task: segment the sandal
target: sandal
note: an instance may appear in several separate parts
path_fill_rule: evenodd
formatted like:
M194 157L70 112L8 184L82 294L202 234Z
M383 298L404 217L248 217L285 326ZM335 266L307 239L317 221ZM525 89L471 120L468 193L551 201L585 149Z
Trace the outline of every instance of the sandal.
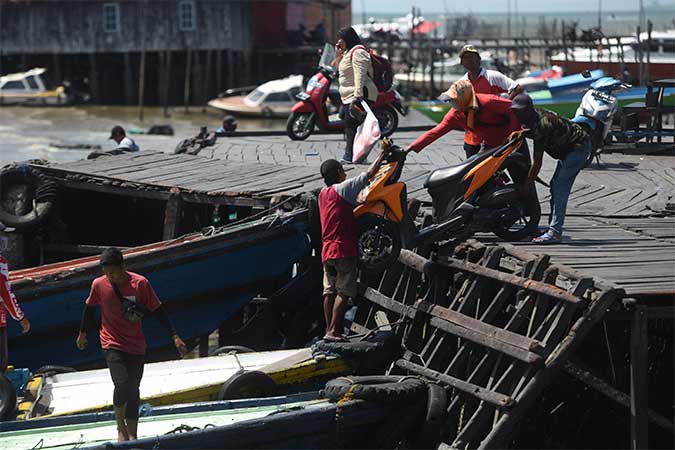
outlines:
M556 233L550 230L547 231L534 239L532 239L532 243L545 244L560 244L562 241L562 237Z
M348 340L341 336L334 336L324 335L323 340L327 342L348 342L346 341Z

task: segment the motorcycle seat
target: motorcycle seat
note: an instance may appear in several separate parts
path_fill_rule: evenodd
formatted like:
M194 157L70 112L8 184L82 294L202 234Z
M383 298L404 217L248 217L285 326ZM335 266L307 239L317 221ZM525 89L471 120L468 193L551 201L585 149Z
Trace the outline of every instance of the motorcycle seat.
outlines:
M428 189L433 189L445 185L449 183L453 183L462 178L478 162L488 156L488 153L481 153L473 156L458 165L434 170L428 177L423 186Z

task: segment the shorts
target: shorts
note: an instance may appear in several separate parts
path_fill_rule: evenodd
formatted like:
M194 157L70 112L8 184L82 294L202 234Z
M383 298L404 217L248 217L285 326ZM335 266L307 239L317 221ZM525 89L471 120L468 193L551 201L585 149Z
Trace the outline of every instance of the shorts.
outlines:
M332 295L339 294L343 296L352 298L356 296L357 292L357 257L344 258L332 259L327 260L323 263L324 269L323 286L324 288L323 295Z

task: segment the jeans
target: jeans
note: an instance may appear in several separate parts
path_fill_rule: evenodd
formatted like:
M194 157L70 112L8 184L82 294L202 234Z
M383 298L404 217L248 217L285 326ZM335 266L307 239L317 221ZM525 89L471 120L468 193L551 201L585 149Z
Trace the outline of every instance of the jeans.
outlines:
M563 228L568 199L574 182L576 177L583 167L592 150L589 138L575 145L573 149L566 155L565 159L558 161L555 171L550 183L550 206L551 214L549 220L549 229L559 235L562 235Z

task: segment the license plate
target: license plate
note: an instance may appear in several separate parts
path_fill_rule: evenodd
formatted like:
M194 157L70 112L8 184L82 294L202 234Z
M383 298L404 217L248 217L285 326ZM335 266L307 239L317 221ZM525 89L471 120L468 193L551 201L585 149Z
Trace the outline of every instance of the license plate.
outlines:
M305 92L301 92L296 95L296 97L297 99L302 100L308 100L310 97L310 95Z

